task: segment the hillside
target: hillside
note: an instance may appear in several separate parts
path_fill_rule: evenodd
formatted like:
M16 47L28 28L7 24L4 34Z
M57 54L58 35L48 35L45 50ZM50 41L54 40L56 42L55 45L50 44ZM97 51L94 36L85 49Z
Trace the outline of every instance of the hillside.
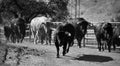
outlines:
M119 9L120 5L120 0L81 0L76 3L78 3L77 8L78 15L77 13L78 18L79 16L78 17L79 13L80 11L80 17L84 17L85 19L91 22L96 22L107 21L111 21L113 18L115 22L116 21L119 21L120 19L117 18L120 16L120 7ZM70 13L70 14L73 18L75 15L75 1L71 0L69 2L68 9ZM117 19L114 19L115 17Z

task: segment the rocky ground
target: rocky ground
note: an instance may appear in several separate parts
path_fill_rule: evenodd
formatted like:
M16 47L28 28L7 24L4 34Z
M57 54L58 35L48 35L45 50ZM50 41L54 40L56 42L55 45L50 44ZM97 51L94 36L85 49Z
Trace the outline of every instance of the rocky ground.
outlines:
M70 52L67 54L65 55L67 56L62 56L62 48L59 49L61 49L60 53L60 58L56 58L56 49L54 45L43 45L39 44L35 45L31 42L24 42L21 44L22 43L16 44L8 43L7 50L8 48L8 52L6 58L6 59L3 64L3 62L2 62L5 58L4 59L5 50L6 46L1 45L0 48L0 56L1 64L0 66L120 66L120 48L118 47L116 51L113 51L110 53L106 50L102 52L100 52L97 50L97 46L95 45L88 45L84 48L78 48L75 44L74 46L70 48Z

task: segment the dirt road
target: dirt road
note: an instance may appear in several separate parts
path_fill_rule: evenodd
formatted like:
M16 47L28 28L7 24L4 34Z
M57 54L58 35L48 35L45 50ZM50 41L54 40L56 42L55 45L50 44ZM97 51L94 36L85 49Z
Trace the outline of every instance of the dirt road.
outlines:
M62 48L60 48L61 52L60 50L61 55L60 53L60 58L56 58L56 49L54 45L43 45L39 44L35 45L33 43L25 42L21 44L11 44L14 45L27 47L33 50L28 50L28 48L26 49L29 51L24 52L20 57L19 65L17 66L120 66L120 49L115 50L117 51L112 51L110 54L106 49L104 52L100 52L98 51L96 46L90 46L83 48L78 48L75 44L74 46L70 48L70 52L67 54L65 55L67 56L62 56ZM10 59L7 59L5 63L8 64L10 64L12 66L16 66L16 63L17 59L15 59L16 55L15 51L13 52L9 52L8 56L6 56ZM12 50L14 50L13 48ZM35 50L36 49L38 50Z

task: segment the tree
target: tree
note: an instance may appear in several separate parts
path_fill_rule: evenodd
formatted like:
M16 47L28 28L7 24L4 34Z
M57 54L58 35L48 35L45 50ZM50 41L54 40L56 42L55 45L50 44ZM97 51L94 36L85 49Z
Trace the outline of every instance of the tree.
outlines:
M68 2L69 0L50 0L50 4L53 5L52 7L55 7L56 8L57 13L53 19L54 19L54 21L62 21L62 20L66 20L67 17L69 13L68 13L67 5L68 5ZM54 5L53 4L54 4Z
M15 17L17 18L19 14L23 17L25 18L26 22L30 22L30 20L39 14L48 15L50 15L56 22L56 20L59 21L65 19L68 14L67 9L68 0L50 0L50 2L48 3L44 2L44 0L42 2L42 0L38 2L35 0L2 0L1 4L0 2L0 6L1 10L0 8L0 13L5 12L6 12L14 14L14 18Z

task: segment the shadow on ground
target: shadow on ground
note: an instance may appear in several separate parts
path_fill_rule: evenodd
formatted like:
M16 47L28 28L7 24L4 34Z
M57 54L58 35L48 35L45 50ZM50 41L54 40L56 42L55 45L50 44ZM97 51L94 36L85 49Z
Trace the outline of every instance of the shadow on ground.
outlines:
M112 53L120 53L120 46L116 48L116 49L115 51L112 47L111 49ZM95 46L87 46L84 48L96 49L98 50L99 49ZM107 50L108 52L108 49L104 49Z
M4 64L0 64L0 66L12 66L10 64L6 64L2 63Z
M117 47L115 51L114 50L111 52L116 53L120 53L120 47Z
M80 56L76 58L73 59L76 60L83 61L96 62L106 62L114 60L110 57L97 55L82 55L84 56Z

